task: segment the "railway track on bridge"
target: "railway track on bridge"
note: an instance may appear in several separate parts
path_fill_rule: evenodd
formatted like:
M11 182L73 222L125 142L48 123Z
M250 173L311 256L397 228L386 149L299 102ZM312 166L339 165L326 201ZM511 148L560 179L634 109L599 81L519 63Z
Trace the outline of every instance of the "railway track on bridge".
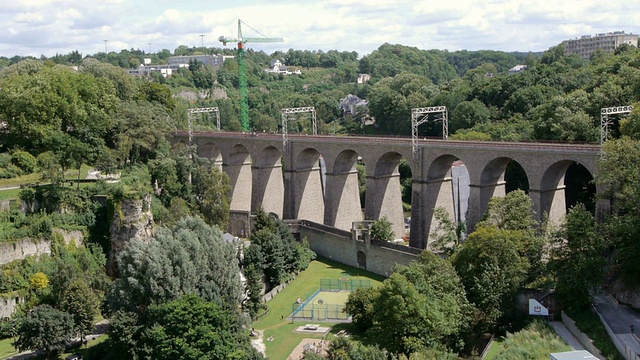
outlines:
M602 150L600 144L582 143L554 142L534 142L482 141L452 140L445 140L434 138L422 138L417 141L421 145L431 144L445 147L449 146L454 147L479 148L488 147L510 149L537 149L571 151L591 151L598 152ZM310 141L348 143L373 143L378 144L411 145L412 141L411 137L397 136L375 136L347 135L343 136L331 135L316 135L288 134L287 136L289 141L301 140ZM233 138L246 139L255 138L279 141L282 140L282 134L272 133L216 132L193 132L193 137L208 138ZM188 132L184 131L180 131L175 133L176 135L188 137Z

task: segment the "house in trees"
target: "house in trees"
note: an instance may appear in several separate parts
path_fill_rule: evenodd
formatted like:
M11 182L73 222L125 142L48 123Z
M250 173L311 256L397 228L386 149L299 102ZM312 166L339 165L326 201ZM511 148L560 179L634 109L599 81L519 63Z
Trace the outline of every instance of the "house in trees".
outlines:
M358 84L364 84L369 82L371 77L369 74L358 74L357 81Z
M340 106L343 116L349 115L354 117L358 111L358 108L368 109L368 101L360 98L356 95L348 94L346 97L340 100Z
M368 101L357 96L349 93L346 97L340 100L340 106L342 113L343 118L346 116L350 116L355 118L359 117L361 122L365 125L369 125L374 123L375 121L372 117L368 115Z
M523 71L527 69L529 67L526 65L517 65L507 71L509 72L507 73L511 74L515 74Z
M288 67L284 64L282 62L280 59L272 59L269 69L265 69L266 72L280 74L286 75L293 74L301 74L301 71L299 69L294 71L289 71Z

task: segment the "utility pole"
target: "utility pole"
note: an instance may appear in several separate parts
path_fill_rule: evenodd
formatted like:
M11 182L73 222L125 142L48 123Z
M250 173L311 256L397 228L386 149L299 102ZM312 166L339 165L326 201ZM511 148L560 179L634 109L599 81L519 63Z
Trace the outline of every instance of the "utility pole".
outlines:
M103 40L105 45L105 54L108 54L108 51L107 44L109 40Z
M152 51L150 50L152 50L151 47L152 43L150 42L148 43L149 47L149 53L150 55Z
M203 34L198 35L201 37L201 45L203 53L206 55L206 52L204 48L204 39L205 35Z

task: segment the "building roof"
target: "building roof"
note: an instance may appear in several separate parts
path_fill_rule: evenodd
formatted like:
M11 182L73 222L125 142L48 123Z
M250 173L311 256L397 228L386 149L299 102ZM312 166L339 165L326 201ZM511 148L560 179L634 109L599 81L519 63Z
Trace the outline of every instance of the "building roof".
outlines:
M589 352L585 350L576 350L572 351L558 353L551 353L551 359L558 360L594 360L599 359L593 355Z

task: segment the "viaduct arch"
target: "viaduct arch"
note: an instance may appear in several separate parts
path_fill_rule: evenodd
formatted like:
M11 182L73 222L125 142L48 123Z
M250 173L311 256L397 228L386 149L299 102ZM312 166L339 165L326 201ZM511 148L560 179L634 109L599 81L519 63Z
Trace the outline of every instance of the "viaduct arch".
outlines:
M414 154L411 139L290 135L286 153L279 134L209 133L195 133L193 138L198 154L211 159L230 176L232 188L231 209L235 211L255 211L259 206L286 219L304 219L350 231L353 221L374 220L385 216L392 222L396 237L404 235L404 215L402 209L401 186L398 168L402 158L409 160L412 174L411 247L426 248L429 243L428 236L434 227L433 212L435 207L444 207L455 219L453 187L451 169L454 162L463 161L469 176L469 196L466 214L467 227L472 230L485 212L489 201L492 197L505 195L505 171L510 162L515 161L521 165L529 182L529 193L540 220L546 213L552 221L561 219L566 213L564 177L568 168L575 163L582 165L594 177L596 172L596 162L600 155L600 145L592 145L454 141L448 140L421 140ZM360 161L366 165L366 181L367 187L364 211L360 206L357 165ZM185 143L188 135L184 133L175 133L173 141ZM597 211L608 212L607 201L598 200Z

